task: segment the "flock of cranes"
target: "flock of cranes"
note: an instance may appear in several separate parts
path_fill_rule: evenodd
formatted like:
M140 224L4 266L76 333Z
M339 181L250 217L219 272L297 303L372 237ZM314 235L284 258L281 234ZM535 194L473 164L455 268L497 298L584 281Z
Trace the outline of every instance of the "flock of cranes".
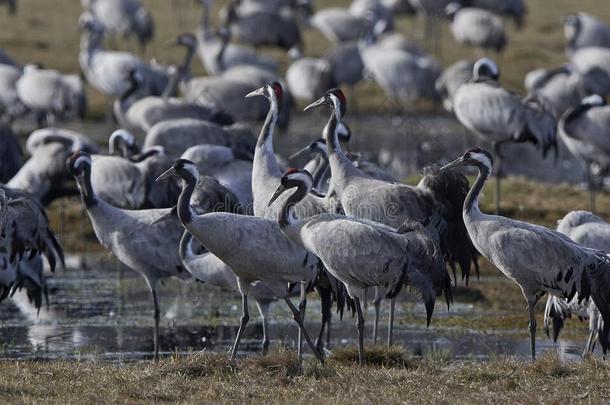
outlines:
M63 251L49 225L43 206L60 197L79 194L100 245L145 279L154 307L154 356L159 357L160 304L157 298L157 282L170 277L203 282L242 295L242 316L231 354L234 359L249 321L249 297L256 301L263 323L262 351L266 353L270 341L267 321L270 304L283 300L299 328L298 353L305 342L316 358L323 364L333 302L340 314L349 309L357 318L359 362L364 362L364 319L362 301L367 289L375 289L374 341L378 335L379 307L384 298L389 301L388 344L392 344L395 298L406 287L423 302L430 325L437 297L443 296L448 308L452 305L451 287L459 267L466 285L482 254L521 289L528 308L531 355L535 358L535 304L547 293L544 328L556 338L566 319L574 314L590 319L590 333L584 353L589 354L598 340L605 354L610 343L610 256L610 225L589 211L573 211L560 221L557 231L499 216L502 144L533 143L544 157L561 142L586 166L593 210L597 176L605 174L610 164L610 112L603 99L610 91L610 26L585 12L569 15L564 23L568 64L553 69L532 71L524 80L529 94L524 98L499 85L500 67L488 57L460 61L444 70L434 57L395 30L394 17L402 13L423 13L432 30L439 17L447 16L455 41L482 51L500 52L509 44L501 16L511 16L520 27L526 11L522 1L354 0L349 8L332 7L313 12L311 1L231 0L221 12L220 27L212 28L211 0L201 0L202 18L196 34L183 33L174 42L185 50L183 61L175 65L144 61L133 53L105 49L106 35L135 36L142 47L155 35L151 13L137 0L82 0L80 66L87 83L114 101L113 112L120 128L110 134L107 153L84 134L56 127L57 122L84 115L87 105L85 85L79 76L32 65L22 66L0 51L1 154L0 219L0 301L23 287L38 309L48 295L42 261L52 270L64 261ZM339 85L353 90L361 80L374 80L392 101L440 100L465 128L494 149L492 154L481 148L470 149L450 164L428 166L417 186L399 183L392 175L350 149L351 130L345 121L351 104ZM295 100L309 103L305 111L325 107L329 119L320 131L321 137L287 160L308 159L303 168L291 168L274 150L274 130L288 127ZM30 159L25 162L9 124L30 114L49 127L32 132L26 143ZM318 30L332 45L322 57L305 56L301 28L305 25ZM314 289L321 299L322 323L314 340L305 327L307 294ZM477 202L485 182L496 169L496 215L484 214ZM293 60L282 77L278 61L257 51L263 45L285 50ZM191 64L198 55L209 76L192 78ZM474 166L479 174L472 187L457 167ZM257 137L248 123L263 121ZM299 294L298 307L290 298Z

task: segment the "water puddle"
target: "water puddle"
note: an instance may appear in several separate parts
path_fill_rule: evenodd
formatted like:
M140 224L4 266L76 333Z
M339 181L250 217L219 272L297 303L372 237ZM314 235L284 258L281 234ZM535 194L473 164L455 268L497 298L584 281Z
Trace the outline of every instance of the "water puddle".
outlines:
M130 361L148 359L153 348L152 337L152 305L143 279L136 274L124 269L106 255L102 255L102 260L90 260L86 269L73 267L79 261L70 259L67 271L60 270L49 279L50 303L49 309L43 308L38 316L23 294L18 294L3 303L0 315L0 358L9 359L48 358L119 361ZM239 296L197 283L186 284L171 280L158 287L161 309L161 349L165 354L190 350L228 351L235 335L240 315ZM456 328L424 328L423 307L416 305L412 310L421 322L396 325L394 340L415 355L426 356L438 354L456 359L485 359L491 356L511 356L524 359L529 357L529 339L516 331L482 332ZM280 302L271 308L270 332L273 346L279 344L294 346L297 328ZM584 342L564 340L555 345L539 331L538 353L547 350L557 350L563 359L579 359ZM333 319L331 347L355 344L356 329L350 316L343 320ZM244 337L241 349L245 354L259 352L262 329L255 306L251 305L251 322ZM312 297L308 305L308 329L315 337L319 327L319 303ZM459 315L472 311L472 305L457 303L452 311ZM371 335L372 309L370 304L367 313L367 335ZM452 316L438 306L436 316ZM380 335L380 341L385 341L385 316Z

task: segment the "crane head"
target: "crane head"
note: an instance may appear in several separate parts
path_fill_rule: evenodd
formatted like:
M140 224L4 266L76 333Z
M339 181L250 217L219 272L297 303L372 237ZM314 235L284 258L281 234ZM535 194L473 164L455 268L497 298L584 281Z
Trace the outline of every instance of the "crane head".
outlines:
M188 33L183 33L179 35L176 39L175 44L177 46L183 46L190 49L195 49L197 46L197 40L195 36L191 33L186 32Z
M581 16L577 13L575 14L570 14L565 17L563 21L564 35L567 41L571 43L575 40L579 33L581 29Z
M448 3L444 10L444 14L450 19L452 20L462 7L463 6L459 3L455 2Z
M473 77L475 81L484 78L489 78L495 81L499 80L500 74L499 68L495 62L489 58L484 57L476 61L473 68Z
M199 178L199 170L196 164L189 160L181 158L175 161L173 165L166 171L159 176L155 181L158 182L167 179L171 177L179 177L187 182L195 184Z
M88 153L81 151L77 151L68 158L66 162L66 166L67 170L72 176L77 177L81 176L84 172L86 168L90 169L92 162L91 157Z
M491 154L487 151L481 148L474 148L466 151L462 156L448 164L442 167L440 170L446 170L457 167L466 166L475 166L482 170L486 170L488 174L492 172L493 166L493 158Z
M311 174L306 170L293 168L289 168L284 174L281 179L280 184L268 204L269 207L274 202L280 197L283 193L288 190L297 187L302 189L306 189L306 194L312 189L313 183L313 178Z
M606 102L604 98L600 95L596 94L592 94L592 95L586 97L582 99L580 104L584 106L594 107L598 106L602 106L606 105Z
M331 106L340 120L346 113L347 103L346 98L343 92L338 88L334 88L327 91L325 95L321 98L308 105L304 110L305 111L324 105Z
M270 83L269 83L262 87L247 94L245 97L248 98L259 96L263 96L271 101L275 101L276 106L279 108L283 103L283 96L284 94L282 85L279 82L275 81Z

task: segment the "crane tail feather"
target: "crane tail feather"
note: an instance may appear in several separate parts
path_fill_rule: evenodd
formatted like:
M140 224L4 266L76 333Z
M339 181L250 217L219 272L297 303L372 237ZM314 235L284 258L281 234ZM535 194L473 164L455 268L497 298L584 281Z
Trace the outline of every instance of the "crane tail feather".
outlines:
M603 322L600 322L598 326L598 336L604 355L606 354L610 343L610 258L601 252L597 257L599 260L593 265L589 266L586 279L587 278L590 285L590 294L602 317Z

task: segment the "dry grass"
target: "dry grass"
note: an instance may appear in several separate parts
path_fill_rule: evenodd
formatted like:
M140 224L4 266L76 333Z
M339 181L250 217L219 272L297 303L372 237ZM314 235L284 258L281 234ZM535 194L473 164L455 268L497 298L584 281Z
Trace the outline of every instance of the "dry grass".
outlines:
M20 9L16 17L12 18L6 15L5 10L0 10L0 46L22 63L31 62L41 63L46 66L68 72L78 71L78 51L79 35L76 22L81 11L79 0L19 0ZM610 11L605 0L585 0L577 2L570 0L537 0L527 2L529 11L525 27L519 32L507 21L509 45L505 53L497 57L503 69L503 83L510 88L521 90L524 74L536 67L557 65L565 61L561 20L567 13L579 10L593 13L610 22ZM153 57L162 62L179 62L182 52L167 45L181 32L195 30L202 12L194 0L147 0L146 4L151 10L156 22L157 35L144 57L149 58ZM445 65L459 59L475 57L473 50L456 46L444 23L440 42L442 53L438 58ZM364 95L359 102L359 106L373 110L381 106L388 106L382 93L375 86L364 82L358 87L359 94ZM406 17L399 20L397 24L399 30L418 42L422 42L423 22L421 18ZM304 36L305 48L308 55L321 55L329 45L320 34L312 30L307 30ZM92 90L90 94L92 115L98 117L104 113L107 102L103 96ZM350 0L316 0L317 9L332 6L346 6ZM113 41L110 46L133 50L137 49L134 42ZM287 57L276 50L264 50L278 57L284 67L288 62ZM213 15L217 16L217 10L226 2L216 1ZM196 74L203 74L201 66L196 62Z
M115 403L187 402L194 403L205 401L221 402L316 403L331 401L335 403L437 403L450 401L454 403L493 402L545 403L602 402L610 400L610 364L595 360L563 363L551 355L544 356L534 363L500 359L487 362L460 362L449 364L431 359L415 360L402 356L403 363L396 363L397 353L393 348L386 357L393 367L375 364L360 368L343 358L332 356L324 367L308 359L300 366L295 355L280 349L264 357L254 357L231 362L225 354L200 353L169 358L156 363L141 363L120 365L60 361L42 362L0 362L0 400L6 403L41 402L56 403L80 403L84 402Z

